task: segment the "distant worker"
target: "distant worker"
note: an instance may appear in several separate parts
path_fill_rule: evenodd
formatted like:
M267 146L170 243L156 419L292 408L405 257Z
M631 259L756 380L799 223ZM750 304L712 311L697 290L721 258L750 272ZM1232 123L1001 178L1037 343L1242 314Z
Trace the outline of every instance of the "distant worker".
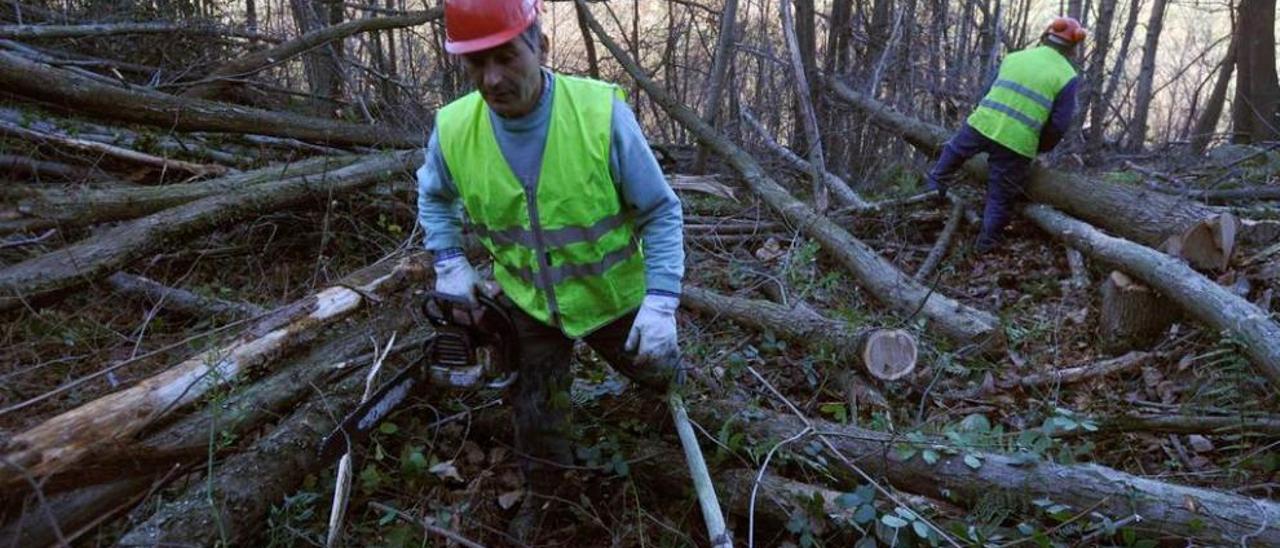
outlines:
M473 232L492 258L493 274L503 294L497 300L513 317L519 337L518 377L507 396L512 405L514 439L531 491L509 528L519 540L526 540L562 481L558 471L573 464L570 389L575 340L583 340L617 370L659 394L678 378L679 354L676 317L684 269L681 204L664 177L635 116L615 84L557 74L542 67L550 45L539 24L539 0L445 0L445 51L456 56L475 90L440 108L419 175L419 223L425 228L425 247L434 253L435 290L474 301L477 290L491 291L464 255L462 229L465 211Z
M1057 17L1042 34L1039 46L1010 54L1001 64L996 79L963 126L945 145L940 158L927 176L928 187L945 199L948 186L964 163L977 153L988 153L988 186L981 230L976 246L978 253L988 252L998 246L1015 202L1024 195L1032 160L1040 152L1046 152L1055 147L1067 131L1074 112L1079 79L1072 60L1086 33L1078 21L1070 17Z

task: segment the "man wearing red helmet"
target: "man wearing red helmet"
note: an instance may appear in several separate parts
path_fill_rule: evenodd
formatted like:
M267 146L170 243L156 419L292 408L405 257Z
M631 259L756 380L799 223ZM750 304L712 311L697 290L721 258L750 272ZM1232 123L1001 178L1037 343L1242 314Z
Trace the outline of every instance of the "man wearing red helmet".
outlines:
M642 385L662 391L677 377L679 360L675 314L679 301L684 261L681 206L664 177L620 89L614 84L556 74L541 67L549 44L538 26L538 0L445 0L446 51L458 56L476 90L439 110L419 178L419 221L426 231L425 247L435 254L436 291L473 299L481 280L462 251L463 211L472 231L493 259L493 274L503 293L498 301L510 310L518 329L521 356L518 379L510 391L517 448L526 455L526 472L534 491L551 491L558 480L542 463L572 464L569 416L570 363L576 339L582 339L614 367Z
M1010 54L1001 64L998 74L983 98L962 127L946 144L938 161L927 176L927 185L944 199L948 186L962 165L975 154L988 153L988 186L982 226L976 247L979 252L989 251L999 243L1002 231L1008 223L1013 205L1023 194L1031 163L1037 154L1054 148L1068 129L1075 107L1075 97L1079 79L1072 63L1077 47L1085 39L1085 31L1073 17L1059 17L1052 22L1042 35L1039 46Z

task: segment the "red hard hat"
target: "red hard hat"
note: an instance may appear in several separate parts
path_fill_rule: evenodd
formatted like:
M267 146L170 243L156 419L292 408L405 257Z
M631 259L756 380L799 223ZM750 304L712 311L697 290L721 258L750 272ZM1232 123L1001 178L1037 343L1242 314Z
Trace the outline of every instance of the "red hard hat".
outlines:
M446 33L445 50L451 54L465 54L496 47L516 37L537 19L539 0L446 0L444 4Z
M1057 17L1050 24L1044 33L1052 40L1062 45L1068 46L1077 44L1085 39L1087 33L1078 20L1072 17Z

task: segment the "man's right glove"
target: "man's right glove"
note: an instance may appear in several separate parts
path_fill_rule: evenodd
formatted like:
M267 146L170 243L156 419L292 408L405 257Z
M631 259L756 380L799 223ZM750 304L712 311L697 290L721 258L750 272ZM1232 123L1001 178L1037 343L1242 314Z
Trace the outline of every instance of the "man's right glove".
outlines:
M435 291L443 294L461 297L466 299L471 307L477 306L476 293L480 285L480 278L468 261L465 255L458 255L439 260L434 265L436 274Z

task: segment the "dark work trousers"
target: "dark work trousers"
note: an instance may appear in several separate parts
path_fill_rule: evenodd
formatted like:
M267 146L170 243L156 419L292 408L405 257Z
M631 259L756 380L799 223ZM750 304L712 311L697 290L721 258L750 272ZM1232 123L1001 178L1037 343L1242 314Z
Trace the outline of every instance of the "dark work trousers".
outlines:
M999 243L1001 232L1009 223L1013 207L1024 197L1030 167L1031 159L1015 152L981 134L966 123L944 146L941 156L927 176L927 181L930 189L946 188L954 179L964 163L972 157L983 152L988 154L988 184L982 226L977 246L981 250L991 249Z
M573 464L570 387L572 383L570 366L575 342L559 330L542 323L521 310L503 294L497 301L509 311L517 329L521 353L517 379L506 394L512 405L515 443L518 450L534 458L523 460L524 469L534 491L551 492L555 486L543 483L556 481L555 464ZM652 388L666 385L662 378L662 368L638 365L623 348L636 314L633 310L585 337L584 341L614 368L640 385Z

